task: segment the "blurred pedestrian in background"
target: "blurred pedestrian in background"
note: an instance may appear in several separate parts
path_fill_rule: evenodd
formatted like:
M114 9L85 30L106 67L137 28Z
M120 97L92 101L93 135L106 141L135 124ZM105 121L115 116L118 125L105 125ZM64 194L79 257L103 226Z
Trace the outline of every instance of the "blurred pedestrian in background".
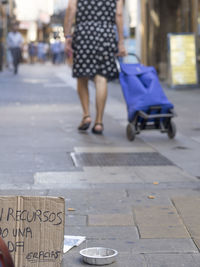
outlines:
M29 57L28 44L26 41L23 46L22 53L22 59L24 63L28 63Z
M37 47L37 54L38 60L40 63L44 63L46 60L46 45L43 41L39 41Z
M103 130L103 117L104 109L107 97L107 81L112 80L118 77L118 70L116 64L116 55L121 56L125 56L126 53L124 45L123 26L123 0L69 0L68 7L66 11L65 20L66 51L68 54L73 52L73 77L78 78L77 88L83 111L83 117L81 123L78 128L78 130L85 131L89 128L91 121L89 106L89 98L88 83L89 79L94 80L96 89L96 116L94 125L91 131L95 134L102 134ZM117 44L114 26L116 23L118 34L118 42ZM75 29L73 34L72 32L72 27L74 20L75 17Z
M7 49L6 52L6 60L8 69L11 71L13 70L13 60L12 55L10 49Z
M60 52L61 58L61 63L63 63L64 64L66 60L65 47L65 42L61 42L61 54Z
M49 58L49 54L50 50L49 52L50 48L49 44L50 43L44 42L44 48L45 60L46 62Z
M52 61L53 64L60 64L61 62L62 45L62 44L59 38L60 37L55 37L54 41L51 45Z
M4 50L3 45L0 40L0 71L4 70L3 69L3 54Z
M22 51L24 40L21 34L18 30L18 23L15 23L12 28L12 31L8 33L7 40L7 44L8 48L11 52L12 58L13 60L14 74L17 74L18 72L18 66L19 64L22 60Z
M32 64L36 61L35 60L37 53L37 47L35 43L35 42L32 41L29 43L28 50L30 63Z

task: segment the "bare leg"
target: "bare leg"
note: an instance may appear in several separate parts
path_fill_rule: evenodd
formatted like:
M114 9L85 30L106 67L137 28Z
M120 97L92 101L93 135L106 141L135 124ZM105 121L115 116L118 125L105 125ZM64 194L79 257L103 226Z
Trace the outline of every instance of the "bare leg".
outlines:
M89 98L88 83L88 79L86 78L78 78L77 85L77 89L81 104L83 112L83 118L82 123L90 123L91 121L91 119L89 115L90 114L89 109Z
M96 75L95 78L96 94L96 116L95 123L102 123L103 119L104 110L107 97L107 80L105 77L98 75ZM100 125L96 125L95 128L98 132L98 130L102 130L103 126Z

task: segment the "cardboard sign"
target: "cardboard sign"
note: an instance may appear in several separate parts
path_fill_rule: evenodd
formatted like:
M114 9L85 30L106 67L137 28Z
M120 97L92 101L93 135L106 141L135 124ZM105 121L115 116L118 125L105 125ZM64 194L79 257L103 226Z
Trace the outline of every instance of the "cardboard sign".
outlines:
M63 198L41 197L31 197L18 196L14 197L0 197L0 235L4 240L13 258L16 267L59 267L62 260L64 235L65 213L65 202Z
M169 46L170 52L169 50L169 55L171 79L171 86L176 87L184 85L189 86L198 84L197 66L196 55L196 42L195 35L193 34L169 34L168 36Z

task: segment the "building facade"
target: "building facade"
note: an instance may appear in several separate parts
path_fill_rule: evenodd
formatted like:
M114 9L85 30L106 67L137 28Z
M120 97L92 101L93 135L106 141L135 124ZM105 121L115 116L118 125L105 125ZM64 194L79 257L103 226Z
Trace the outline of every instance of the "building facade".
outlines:
M50 21L50 16L53 14L54 0L48 0L44 1L38 0L16 0L16 13L17 19L20 23L19 25L21 33L22 33L26 42L41 40L45 38L45 30L47 27Z
M169 0L165 1L161 0L138 0L138 13L137 36L137 42L138 52L140 55L144 64L150 65L154 65L163 78L166 78L167 74L168 48L167 41L167 37L168 33L194 33L198 39L199 34L198 17L200 22L200 0ZM198 42L196 46L199 46Z
M15 19L15 1L13 0L0 0L0 71L4 70L3 69L3 66L6 61L6 39L7 33L10 27L10 26Z

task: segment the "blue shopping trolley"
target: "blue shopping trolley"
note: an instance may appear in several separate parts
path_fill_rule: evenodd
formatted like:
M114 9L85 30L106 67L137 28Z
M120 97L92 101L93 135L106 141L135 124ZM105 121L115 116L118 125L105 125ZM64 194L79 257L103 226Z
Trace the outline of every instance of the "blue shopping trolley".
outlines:
M139 58L133 53L131 53L131 56L135 56L139 62L135 64L129 63L119 63L120 71L119 77L125 101L127 105L128 117L128 123L126 131L128 140L133 141L137 133L138 135L142 130L155 129L159 130L163 133L167 133L170 139L174 138L176 134L176 126L172 119L175 115L174 108L173 104L168 100L159 81L157 73L154 67L150 67L142 65Z

